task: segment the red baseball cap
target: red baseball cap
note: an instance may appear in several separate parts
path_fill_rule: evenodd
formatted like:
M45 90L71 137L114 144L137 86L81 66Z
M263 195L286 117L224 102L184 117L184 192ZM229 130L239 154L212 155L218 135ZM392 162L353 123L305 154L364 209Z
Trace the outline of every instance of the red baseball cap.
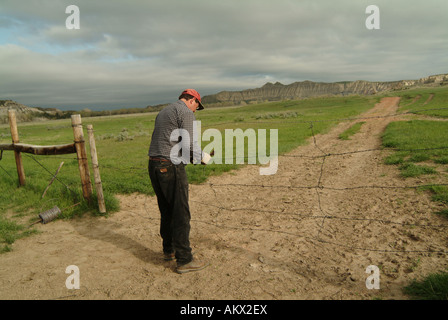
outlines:
M201 102L201 98L199 93L196 90L192 89L187 89L183 91L182 94L188 94L192 96L198 100L199 102L199 108L198 106L197 110L201 110L205 108L204 107Z

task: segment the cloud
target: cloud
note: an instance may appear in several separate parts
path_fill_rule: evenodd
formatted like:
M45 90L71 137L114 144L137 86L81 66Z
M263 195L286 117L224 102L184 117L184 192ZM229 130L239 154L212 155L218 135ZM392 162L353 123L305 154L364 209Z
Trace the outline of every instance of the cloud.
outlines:
M220 1L191 0L187 1L175 0L154 1L136 0L125 2L117 0L101 1L78 0L81 22L81 30L69 30L65 28L66 8L72 1L41 0L21 1L3 0L0 12L0 61L9 61L0 65L0 98L16 99L23 104L72 108L132 107L172 101L184 87L195 87L204 95L224 90L239 90L262 86L266 81L288 83L305 80L320 81L364 80L381 81L419 78L427 75L446 72L448 43L447 2L430 0L424 2L398 0L394 1L376 0L375 4L380 8L381 30L367 30L364 25L366 17L365 10L371 1L361 0L316 1L271 0Z

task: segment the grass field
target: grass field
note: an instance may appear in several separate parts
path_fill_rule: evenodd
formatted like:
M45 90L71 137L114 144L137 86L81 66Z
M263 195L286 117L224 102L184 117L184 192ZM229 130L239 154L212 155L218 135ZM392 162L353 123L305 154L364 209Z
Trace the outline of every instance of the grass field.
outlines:
M399 150L385 159L385 163L391 165L398 165L401 174L404 178L409 177L416 177L424 175L446 175L448 172L447 166L448 162L448 121L442 121L448 118L448 89L443 88L427 88L402 92L398 94L401 98L399 112L415 112L416 115L424 116L424 120L415 120L394 122L389 125L383 135L383 146L390 148L395 148ZM448 205L448 187L444 186L426 188L433 193L433 199Z
M401 98L399 112L414 112L419 115L431 116L441 118L448 118L448 109L446 109L448 105L448 91L446 87L432 87L430 88L421 88L389 93L388 96L400 96Z

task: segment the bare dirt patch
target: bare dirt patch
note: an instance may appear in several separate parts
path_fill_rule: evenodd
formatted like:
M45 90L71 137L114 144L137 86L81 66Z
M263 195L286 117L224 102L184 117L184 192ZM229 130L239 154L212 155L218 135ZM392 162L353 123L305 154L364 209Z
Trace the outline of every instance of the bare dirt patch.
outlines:
M0 299L7 299L303 299L406 299L400 289L410 281L447 268L447 220L432 213L440 209L425 192L394 187L425 183L419 179L401 179L395 167L382 164L387 151L358 152L341 155L335 154L379 148L381 134L390 121L399 119L385 116L396 114L399 98L386 98L366 113L362 130L347 141L338 140L337 136L355 122L349 121L340 124L327 134L317 136L307 144L279 158L279 171L273 176L259 176L258 166L247 166L237 171L211 178L203 185L190 185L190 201L192 216L191 240L194 253L210 261L212 265L199 272L180 275L174 272L175 263L163 261L159 231L159 213L155 198L143 195L120 196L122 210L106 218L82 217L68 221L58 220L46 225L36 225L41 234L16 241L13 251L0 256ZM370 264L380 267L380 290L366 289L366 269ZM80 290L68 290L64 284L68 276L65 271L70 264L80 268Z

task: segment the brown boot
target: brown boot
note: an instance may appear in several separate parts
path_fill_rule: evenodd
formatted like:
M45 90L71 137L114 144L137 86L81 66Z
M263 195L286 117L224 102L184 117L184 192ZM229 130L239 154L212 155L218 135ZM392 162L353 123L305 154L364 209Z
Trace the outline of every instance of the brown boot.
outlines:
M198 271L203 269L209 265L209 263L207 262L195 259L192 260L192 261L188 263L177 267L176 271L181 274L184 273L195 271Z

